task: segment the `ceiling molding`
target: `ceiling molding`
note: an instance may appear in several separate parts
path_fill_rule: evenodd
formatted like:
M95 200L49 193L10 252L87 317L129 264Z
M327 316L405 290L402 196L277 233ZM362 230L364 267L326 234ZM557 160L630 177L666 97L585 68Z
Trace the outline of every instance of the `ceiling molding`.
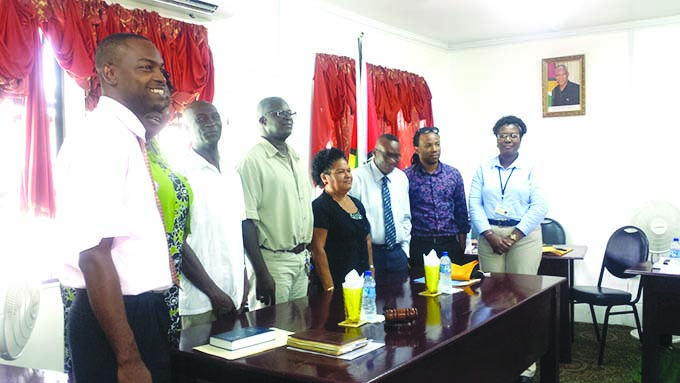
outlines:
M494 46L515 44L527 42L580 36L584 35L634 30L644 28L663 26L676 24L680 26L680 16L667 17L612 24L571 30L537 34L530 34L508 38L494 39L469 42L448 45L446 50L453 51Z
M368 27L379 30L386 33L394 35L404 40L417 43L446 51L450 50L448 43L434 39L402 29L390 25L367 17L361 16L357 14L330 4L310 0L306 0L307 6L313 6L338 17L354 22L365 25Z

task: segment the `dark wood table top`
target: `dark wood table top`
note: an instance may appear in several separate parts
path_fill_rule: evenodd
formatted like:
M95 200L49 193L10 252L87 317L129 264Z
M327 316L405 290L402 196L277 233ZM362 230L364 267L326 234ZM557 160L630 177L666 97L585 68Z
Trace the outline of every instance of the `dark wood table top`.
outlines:
M666 269L654 269L652 263L648 261L648 262L641 263L626 270L625 272L629 274L639 275L654 276L674 278L680 278L680 273L675 273L670 270ZM680 261L679 259L675 261Z
M245 314L238 319L222 320L206 325L183 330L179 348L173 353L183 364L205 368L222 368L234 373L236 377L239 372L252 372L285 380L340 382L366 382L379 380L406 365L439 353L446 345L482 328L489 322L527 301L565 282L562 278L554 277L496 273L461 293L426 298L417 294L425 289L425 285L412 282L417 275L387 282L377 286L377 307L380 314L384 307L403 308L415 307L420 314L410 331L397 332L386 330L383 324L370 324L354 329L346 329L336 325L344 319L342 290L280 304ZM298 352L282 347L252 356L230 361L191 350L195 346L206 344L211 334L252 325L266 327L274 327L295 332L311 328L321 328L335 332L359 333L369 338L385 343L385 347L350 362L327 357Z

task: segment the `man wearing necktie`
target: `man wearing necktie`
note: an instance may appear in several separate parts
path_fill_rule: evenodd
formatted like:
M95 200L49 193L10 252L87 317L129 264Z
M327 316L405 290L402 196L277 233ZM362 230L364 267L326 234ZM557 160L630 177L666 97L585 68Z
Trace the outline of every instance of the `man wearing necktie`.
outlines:
M378 282L401 276L406 276L408 272L408 259L411 225L410 205L408 191L408 180L404 172L396 167L400 159L400 145L397 137L391 134L383 134L378 139L375 146L373 159L360 167L353 173L354 179L350 195L360 200L366 208L367 217L371 226L371 232L375 273Z

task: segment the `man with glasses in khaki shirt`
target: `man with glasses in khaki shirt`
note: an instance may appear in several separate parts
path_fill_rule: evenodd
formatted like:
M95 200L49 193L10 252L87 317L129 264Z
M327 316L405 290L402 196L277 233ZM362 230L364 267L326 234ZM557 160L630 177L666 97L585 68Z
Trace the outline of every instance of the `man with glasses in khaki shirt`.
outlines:
M238 168L243 184L246 209L246 219L243 225L246 250L249 254L256 278L256 298L266 305L285 302L306 296L308 283L307 268L309 253L307 247L311 241L313 226L311 201L312 187L306 166L301 163L298 153L285 142L292 132L294 113L284 99L277 97L268 97L259 102L257 109L258 122L263 139L250 150Z

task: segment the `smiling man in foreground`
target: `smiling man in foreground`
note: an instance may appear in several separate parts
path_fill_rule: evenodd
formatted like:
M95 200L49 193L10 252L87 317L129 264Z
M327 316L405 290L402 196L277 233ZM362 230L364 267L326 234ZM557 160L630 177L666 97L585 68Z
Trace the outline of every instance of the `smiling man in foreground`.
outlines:
M168 309L163 300L163 292L170 287L173 281L164 229L144 149L145 129L140 119L151 113L161 113L168 106L169 96L160 53L149 40L141 36L121 33L108 36L98 46L95 59L103 94L96 109L89 115L83 129L69 133L60 152L57 167L57 203L65 260L61 278L62 285L76 289L76 294L68 316L67 337L73 360L73 372L76 383L170 382L170 360L167 332L169 321Z

